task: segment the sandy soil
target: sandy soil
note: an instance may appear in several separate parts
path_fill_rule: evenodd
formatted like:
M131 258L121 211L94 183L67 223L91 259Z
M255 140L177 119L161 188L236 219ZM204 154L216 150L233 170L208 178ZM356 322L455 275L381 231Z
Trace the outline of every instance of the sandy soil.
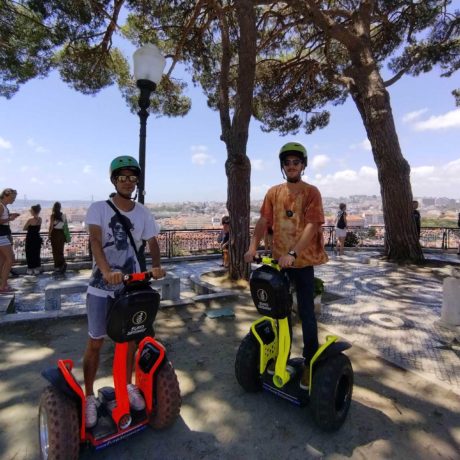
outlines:
M355 375L353 401L347 420L340 430L332 434L321 432L313 423L307 408L298 408L267 393L247 394L239 386L234 377L234 362L237 349L252 322L258 317L245 289L242 285L240 297L233 301L203 303L159 311L156 323L157 338L165 345L178 375L183 399L180 417L172 428L157 433L150 429L99 452L88 449L82 451L82 459L311 459L460 459L460 402L454 394L400 368L392 366L355 345L349 352ZM81 358L86 340L86 318L79 318L4 327L0 331L0 409L0 459L38 459L37 412L39 396L46 384L39 372L62 357L75 359L75 376L82 382ZM110 374L113 345L105 344L97 386L111 383L110 379L101 377ZM210 319L205 312L223 307L232 309L236 316ZM294 350L300 350L300 326L295 326ZM207 281L230 287L229 281L208 278ZM320 329L321 337L330 332Z

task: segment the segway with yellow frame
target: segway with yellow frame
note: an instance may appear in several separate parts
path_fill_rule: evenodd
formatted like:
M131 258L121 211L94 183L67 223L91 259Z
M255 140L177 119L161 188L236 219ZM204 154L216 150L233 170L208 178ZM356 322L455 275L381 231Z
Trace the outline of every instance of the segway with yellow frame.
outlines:
M236 356L235 371L237 380L244 390L251 392L265 390L302 407L309 404L316 425L326 431L338 430L345 420L351 403L353 384L353 371L350 360L343 352L351 347L350 343L340 340L338 336L328 335L325 343L321 345L309 363L310 371L310 379L308 390L303 390L299 385L305 359L301 357L290 358L291 344L291 328L289 322L292 305L292 298L289 279L285 271L280 268L276 260L269 257L262 257L260 266L250 274L250 289L252 298L259 313L264 315L252 324L250 330L241 343Z

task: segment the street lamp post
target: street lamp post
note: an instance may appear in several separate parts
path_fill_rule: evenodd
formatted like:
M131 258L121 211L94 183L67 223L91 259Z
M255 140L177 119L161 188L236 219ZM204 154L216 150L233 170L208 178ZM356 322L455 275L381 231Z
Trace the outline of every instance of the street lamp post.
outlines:
M165 59L155 45L148 44L135 51L133 56L134 66L134 75L137 86L140 90L140 93L138 102L140 109L138 113L140 120L139 159L139 163L141 170L138 187L139 192L138 201L143 204L145 196L145 163L146 141L146 125L149 114L147 109L150 105L150 95L155 89L161 78L165 65Z

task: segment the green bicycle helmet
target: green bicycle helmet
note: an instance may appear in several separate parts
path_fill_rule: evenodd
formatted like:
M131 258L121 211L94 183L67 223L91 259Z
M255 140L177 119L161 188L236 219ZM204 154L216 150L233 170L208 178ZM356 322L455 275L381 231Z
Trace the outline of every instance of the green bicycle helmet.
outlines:
M137 160L130 156L123 155L125 156L119 156L112 160L109 170L110 176L112 179L116 174L116 172L122 169L127 169L132 170L135 174L139 176L141 172L141 170Z
M307 152L305 148L302 144L295 142L290 142L283 145L280 150L279 155L280 163L285 158L290 155L296 156L303 161L306 167L308 158L307 156Z

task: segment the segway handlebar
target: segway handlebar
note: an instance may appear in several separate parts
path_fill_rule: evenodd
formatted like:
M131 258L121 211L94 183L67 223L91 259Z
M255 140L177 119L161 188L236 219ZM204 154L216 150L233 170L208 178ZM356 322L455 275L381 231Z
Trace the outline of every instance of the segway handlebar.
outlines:
M254 258L253 257L255 263L266 265L270 266L278 270L282 270L278 264L278 260L271 257L257 254Z
M123 282L125 285L129 284L133 282L140 282L149 281L153 276L153 274L149 271L145 271L147 272L142 272L129 274L125 274L123 277Z

